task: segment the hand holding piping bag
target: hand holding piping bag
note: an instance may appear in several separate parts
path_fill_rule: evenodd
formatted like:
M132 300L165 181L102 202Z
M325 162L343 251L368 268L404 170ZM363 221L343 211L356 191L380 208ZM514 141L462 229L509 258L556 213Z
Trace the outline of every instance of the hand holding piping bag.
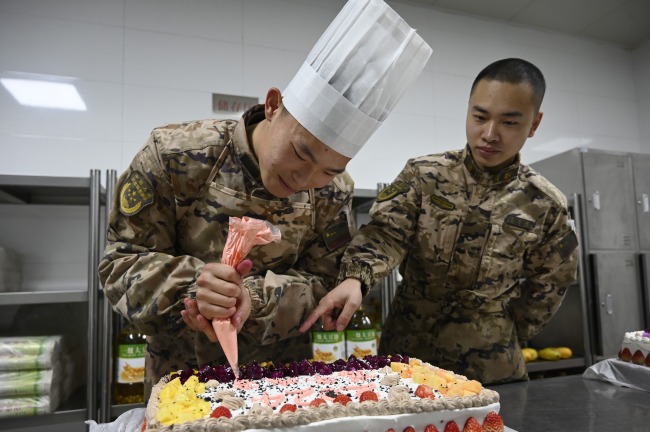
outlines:
M265 244L279 241L281 237L279 229L266 221L251 218L244 216L243 218L229 217L229 231L222 255L222 263L237 268L250 251L253 245ZM234 374L238 379L237 326L233 324L231 318L212 319L212 325L215 332Z

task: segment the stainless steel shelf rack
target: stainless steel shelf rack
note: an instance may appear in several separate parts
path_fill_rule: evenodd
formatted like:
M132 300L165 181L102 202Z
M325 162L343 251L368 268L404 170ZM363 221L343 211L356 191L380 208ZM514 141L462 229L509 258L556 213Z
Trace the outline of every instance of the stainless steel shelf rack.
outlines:
M85 387L78 390L53 413L41 415L0 418L0 430L44 426L57 424L82 422L88 419L97 419L98 410L97 400L99 391L96 378L98 335L97 317L99 284L97 270L101 244L102 222L100 215L100 207L106 204L106 192L101 188L100 170L92 169L87 177L56 177L40 176L0 175L0 205L63 205L86 206L88 210L89 225L88 242L88 273L86 290L53 291L39 292L33 291L0 293L0 308L31 304L86 303L87 311L87 322L78 324L87 327L87 350L86 354L87 370L87 382Z

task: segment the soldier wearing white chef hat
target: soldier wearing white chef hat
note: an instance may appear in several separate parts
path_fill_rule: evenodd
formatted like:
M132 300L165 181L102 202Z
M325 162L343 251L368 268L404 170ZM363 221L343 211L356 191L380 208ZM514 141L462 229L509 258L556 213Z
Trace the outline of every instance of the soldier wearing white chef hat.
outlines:
M150 337L146 367L149 384L172 370L192 368L205 364L226 364L226 358L208 321L217 318L228 318L242 331L238 341L240 362L297 360L311 357L309 337L298 332L300 322L334 286L340 258L350 237L348 217L354 185L344 168L386 118L408 86L416 79L430 56L431 49L400 16L381 0L352 0L347 3L310 52L306 60L283 94L276 87L269 90L264 104L249 109L240 120L204 120L157 128L119 181L111 215L106 253L100 265L100 274L107 296L116 309ZM228 229L229 216L245 216L267 220L281 229L281 242L255 247L235 269L219 262Z

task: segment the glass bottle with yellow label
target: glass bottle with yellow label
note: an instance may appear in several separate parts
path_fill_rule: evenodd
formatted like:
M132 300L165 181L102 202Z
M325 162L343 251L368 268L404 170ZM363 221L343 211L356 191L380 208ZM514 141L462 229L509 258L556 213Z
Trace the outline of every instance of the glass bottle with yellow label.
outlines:
M311 332L312 348L312 353L314 361L321 361L326 363L330 363L340 359L346 359L346 352L345 331L325 331L319 322Z
M146 336L138 332L133 325L126 322L117 338L115 366L116 371L114 380L114 403L119 404L123 404L140 403L144 402L144 378L146 343Z
M362 358L368 355L377 355L377 338L376 329L362 304L357 311L353 315L345 331L346 348L348 357L353 355L357 358Z

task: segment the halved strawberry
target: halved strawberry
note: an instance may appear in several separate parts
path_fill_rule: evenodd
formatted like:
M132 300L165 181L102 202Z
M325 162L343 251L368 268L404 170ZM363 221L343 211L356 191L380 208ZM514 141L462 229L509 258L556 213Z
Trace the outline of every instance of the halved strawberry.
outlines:
M425 427L424 432L438 432L438 430L434 425L430 424Z
M345 406L346 405L353 400L347 395L343 394L339 394L334 398L333 403L339 403Z
M280 408L279 412L282 413L289 411L290 412L296 412L297 408L295 404L285 404Z
M377 402L378 401L378 397L376 393L372 391L368 390L363 392L360 397L360 402L369 401L373 401Z
M459 428L455 421L450 421L449 423L448 421L444 428L444 432L460 432Z
M214 409L210 415L211 418L219 418L221 417L232 418L231 410L226 407L222 406L219 406Z
M392 428L390 428L385 431L387 432L397 432Z
M469 417L471 418L468 418L463 428L463 432L483 432L484 430L480 423L473 417Z
M415 428L411 426L408 426L403 429L403 432L415 432Z
M433 390L427 385L421 384L416 388L415 395L420 398L425 399L425 398L430 399L435 399L435 396Z
M503 421L501 417L498 413L494 412L490 412L485 418L483 422L483 428L484 432L504 432L504 425Z
M628 348L623 348L619 354L619 359L626 362L630 362L632 358L632 354Z
M631 359L632 363L639 365L643 365L645 361L645 357L641 351L640 350L636 350Z
M645 366L650 366L650 351L646 357L645 362Z
M317 399L312 400L309 405L311 407L317 407L321 405L322 404L326 404L326 402L324 399L320 398L315 398Z
M141 429L141 432L144 432L146 429L146 419L144 419Z

